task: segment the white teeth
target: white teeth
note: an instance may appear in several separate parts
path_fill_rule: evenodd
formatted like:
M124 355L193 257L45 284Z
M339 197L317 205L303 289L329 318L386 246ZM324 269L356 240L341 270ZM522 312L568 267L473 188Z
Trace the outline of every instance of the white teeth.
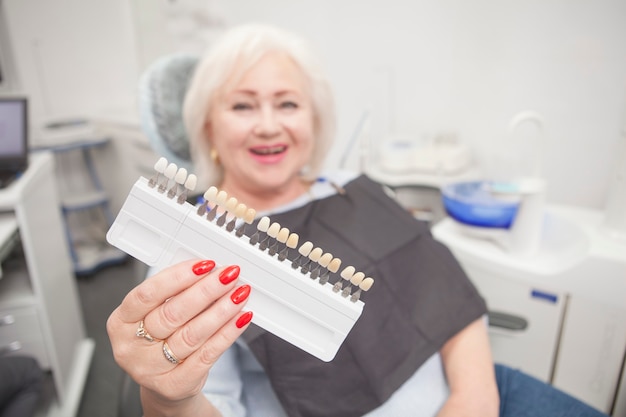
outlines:
M368 291L372 286L374 282L374 279L370 277L368 277L364 279L363 280L359 285L359 288L364 291Z
M322 249L318 247L315 247L309 254L309 259L310 259L315 262L318 262L323 253Z
M290 233L290 232L288 228L282 227L284 228L281 228L277 236L277 240L282 243L286 243L289 237Z
M286 243L287 247L294 249L297 247L299 238L299 235L295 233L291 233L293 234L290 234Z
M196 175L192 174L190 174L187 178L184 184L185 188L191 191L194 191L197 184L197 179Z
M312 242L308 241L307 240L298 250L298 252L303 256L308 257L313 248L313 246Z
M350 280L355 273L356 271L354 267L352 266L348 266L341 272L340 276L344 279L346 280Z
M179 168L175 176L175 182L182 185L185 181L187 178L187 170L184 168Z
M237 206L238 202L238 200L234 197L230 197L226 202L225 206L226 210L232 213L234 212Z
M221 206L222 208L226 203L228 198L228 194L224 191L219 191L217 194L216 199L217 205Z
M162 157L155 163L154 169L159 173L164 173L168 165L168 162L166 158Z
M236 206L235 211L235 216L240 219L244 217L247 209L247 207L245 204L241 203L240 203Z
M178 168L176 164L174 163L170 163L166 168L164 172L164 175L169 179L174 179L175 176L178 170Z
M211 186L210 188L206 190L203 196L206 201L211 203L215 203L218 192L218 190L215 186Z
M283 152L287 148L284 146L277 146L273 147L268 147L264 148L252 149L252 153L253 152L260 155L268 155L275 154Z
M257 225L257 229L262 232L267 232L269 228L271 222L269 218L270 217L265 216L261 218Z
M279 232L281 228L280 224L276 222L275 222L271 224L267 231L267 233L270 237L275 238L277 237Z
M350 278L350 282L354 285L358 286L363 281L365 277L364 273L361 272L357 272Z
M245 213L244 217L244 221L248 224L250 224L253 222L256 215L256 211L254 209L250 208L248 208Z
M324 253L320 258L318 262L323 267L328 267L329 264L333 258L331 253Z

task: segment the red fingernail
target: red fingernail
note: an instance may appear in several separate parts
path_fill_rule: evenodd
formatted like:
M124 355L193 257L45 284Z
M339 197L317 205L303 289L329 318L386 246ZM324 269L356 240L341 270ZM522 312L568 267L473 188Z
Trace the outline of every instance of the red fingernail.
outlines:
M236 322L236 327L241 328L245 326L251 321L253 315L254 314L250 311L244 313L238 318Z
M199 276L207 273L211 271L215 266L215 262L211 260L205 260L197 263L193 265L192 269L194 273L195 274Z
M238 277L240 270L239 266L235 265L231 265L223 270L220 274L219 277L220 282L225 285L233 281Z
M239 304L248 298L251 288L248 284L240 286L231 296L232 303Z

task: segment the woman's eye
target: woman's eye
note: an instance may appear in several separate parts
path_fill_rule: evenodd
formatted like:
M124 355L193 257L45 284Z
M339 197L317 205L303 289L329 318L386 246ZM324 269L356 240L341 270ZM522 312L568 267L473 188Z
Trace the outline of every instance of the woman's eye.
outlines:
M232 107L233 110L238 111L244 110L248 110L252 109L252 106L250 104L246 103L235 103Z
M294 109L298 108L298 104L296 102L292 101L285 101L280 103L280 107L286 109Z

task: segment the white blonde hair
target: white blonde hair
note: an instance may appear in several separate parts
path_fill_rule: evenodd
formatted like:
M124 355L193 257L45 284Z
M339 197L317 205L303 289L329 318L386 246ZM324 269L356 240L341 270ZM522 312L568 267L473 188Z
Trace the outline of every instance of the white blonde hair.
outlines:
M198 63L188 88L183 107L183 117L190 143L191 158L200 183L205 186L217 184L222 180L222 168L210 159L210 143L206 127L215 95L227 80L240 78L256 63L269 52L280 52L288 55L301 70L309 83L314 119L314 139L312 155L303 175L304 179L314 179L322 168L325 157L332 143L335 132L335 121L334 104L330 85L310 47L304 40L294 34L275 27L257 24L248 24L232 28L224 33L211 47L208 52Z

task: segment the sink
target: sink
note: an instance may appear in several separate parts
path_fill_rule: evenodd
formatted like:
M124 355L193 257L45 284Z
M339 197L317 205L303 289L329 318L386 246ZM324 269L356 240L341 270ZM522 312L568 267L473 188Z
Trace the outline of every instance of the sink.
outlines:
M516 269L539 275L555 275L569 269L587 257L590 246L590 240L587 233L576 222L551 210L548 205L543 215L539 244L535 252L529 255L519 255L506 249L501 243L502 234L508 232L500 230L496 236L487 230L462 224L448 217L435 225L432 230L434 237L448 246L459 257L466 255L487 261L494 266Z

